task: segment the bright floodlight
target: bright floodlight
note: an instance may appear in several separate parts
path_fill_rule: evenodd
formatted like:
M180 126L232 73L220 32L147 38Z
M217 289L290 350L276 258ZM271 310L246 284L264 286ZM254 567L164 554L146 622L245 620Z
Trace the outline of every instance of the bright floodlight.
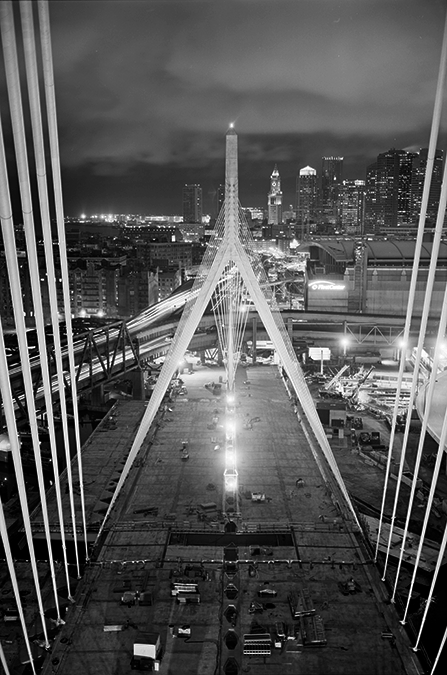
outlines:
M236 470L225 470L224 474L225 480L225 489L230 491L234 491L237 487L237 481L238 475Z
M227 397L227 403L229 404L233 404L235 399L234 395L232 394L228 394Z
M226 446L226 459L228 463L233 463L235 458L233 445L230 444Z
M234 422L230 421L228 421L226 425L226 427L227 435L232 436L234 435L234 431L235 427L234 426Z
M399 341L398 339L397 345L399 349L402 349L406 347L406 341L404 339L400 339Z

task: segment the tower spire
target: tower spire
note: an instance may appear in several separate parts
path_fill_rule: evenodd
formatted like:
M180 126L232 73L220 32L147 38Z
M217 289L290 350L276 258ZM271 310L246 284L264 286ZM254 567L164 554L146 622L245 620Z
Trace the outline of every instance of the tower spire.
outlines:
M306 417L353 514L355 521L357 517L307 386L306 382L272 292L267 283L265 292L261 287L260 280L267 280L261 264L253 249L251 235L238 201L238 157L237 134L231 126L226 135L226 174L225 179L226 189L222 220L218 218L215 234L209 244L203 260L201 269L184 310L175 335L131 448L98 536L102 533L103 527L153 421L169 385L215 290L219 285L219 294L235 295L225 299L229 308L234 305L233 300L240 297L241 283L251 298L263 324L278 353L281 363L302 406ZM230 365L227 374L230 390L233 386L235 365L232 359L237 357L232 329L225 333L227 340L227 361ZM229 309L225 322L231 327L234 318L230 312L236 313L240 308ZM232 279L232 283L222 283L223 272ZM323 476L325 470L320 466ZM224 334L221 330L219 338Z
M238 213L239 208L238 187L238 138L234 128L231 124L226 135L225 183L225 234L228 239L234 242L234 238L237 234L238 222L239 218Z

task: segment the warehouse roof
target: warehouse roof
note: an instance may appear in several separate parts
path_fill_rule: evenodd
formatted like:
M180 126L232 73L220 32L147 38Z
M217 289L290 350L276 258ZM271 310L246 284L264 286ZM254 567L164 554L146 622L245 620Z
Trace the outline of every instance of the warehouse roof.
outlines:
M333 257L335 261L350 264L354 262L354 249L357 244L363 245L366 249L369 265L375 265L383 264L388 265L392 262L399 265L407 265L413 262L416 245L416 241L412 239L405 240L391 239L374 240L368 239L361 240L347 239L333 239L329 238L309 241L301 244L296 251L303 252L309 251L311 247L321 248ZM427 264L432 256L433 242L423 242L421 252L421 262ZM439 251L438 260L441 265L447 264L447 243L442 242Z

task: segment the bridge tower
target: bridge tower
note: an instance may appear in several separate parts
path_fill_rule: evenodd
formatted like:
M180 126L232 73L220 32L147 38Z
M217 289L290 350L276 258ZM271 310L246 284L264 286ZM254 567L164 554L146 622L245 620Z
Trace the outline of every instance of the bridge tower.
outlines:
M220 343L226 367L227 393L233 398L235 369L238 361L247 313L242 307L249 296L279 356L283 371L289 380L303 411L341 489L355 519L356 515L327 438L318 415L293 347L259 257L254 250L252 237L239 202L238 193L238 138L232 124L226 133L225 200L217 221L213 236L210 240L188 302L185 307L175 335L131 448L104 521L104 525L157 412L169 385L181 361L208 304L212 300L216 316ZM237 489L237 473L234 455L231 454L231 479L225 481L233 492Z

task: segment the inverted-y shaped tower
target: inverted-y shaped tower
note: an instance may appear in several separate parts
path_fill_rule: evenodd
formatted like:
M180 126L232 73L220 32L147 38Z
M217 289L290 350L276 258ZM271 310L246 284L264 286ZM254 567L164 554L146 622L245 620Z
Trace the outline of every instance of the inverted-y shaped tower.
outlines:
M185 307L174 338L131 448L104 521L103 527L153 421L169 385L193 337L195 331L214 292L218 286L224 293L229 284L220 285L223 272L229 269L236 270L241 279L278 354L282 365L289 379L315 437L323 452L356 521L356 516L347 491L309 391L273 294L268 284L260 284L266 280L260 260L255 254L251 246L252 238L238 200L238 149L236 133L232 125L226 135L225 201L217 222L214 236L209 242L200 271L192 290L190 299ZM230 317L230 329L227 333L226 355L228 385L231 390L234 382L235 358ZM315 458L326 481L330 480L327 470L314 452Z

